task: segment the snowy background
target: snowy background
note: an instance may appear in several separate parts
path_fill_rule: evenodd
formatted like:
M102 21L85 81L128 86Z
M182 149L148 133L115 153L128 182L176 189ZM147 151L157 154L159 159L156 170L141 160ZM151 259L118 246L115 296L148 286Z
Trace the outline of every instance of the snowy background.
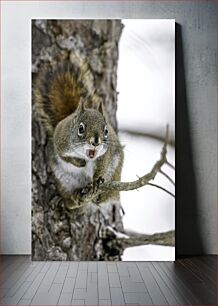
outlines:
M125 145L125 158L122 176L122 181L130 181L148 172L159 158L163 142L147 137L132 136L121 131L125 129L158 135L164 137L167 122L170 126L171 139L175 137L175 20L123 20L124 27L119 46L118 83L118 109L117 116L122 144ZM147 186L135 191L121 192L121 202L125 212L124 221L124 228L135 231L150 234L175 229L175 200L168 194L152 186ZM126 249L121 260L175 260L175 248L149 245ZM175 193L173 185L163 176L158 174L154 182ZM168 160L175 165L175 149L172 145L168 147ZM175 182L175 172L165 165L163 169Z

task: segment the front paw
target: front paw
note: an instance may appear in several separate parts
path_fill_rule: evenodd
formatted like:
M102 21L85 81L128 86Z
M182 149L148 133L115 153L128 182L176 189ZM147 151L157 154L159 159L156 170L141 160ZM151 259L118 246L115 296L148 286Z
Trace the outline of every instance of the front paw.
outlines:
M73 196L71 196L70 201L69 199L66 203L66 208L69 210L73 210L77 208L81 207L82 203L80 197L79 197L75 195Z
M83 202L83 198L82 191L81 189L77 189L79 190L74 191L70 197L70 202L69 200L66 206L66 207L70 210L80 207L84 204Z
M84 195L85 195L93 193L93 183L88 184L86 187L85 187L80 190L80 194L82 198Z
M105 178L100 177L96 179L94 179L92 186L93 184L92 189L93 194L97 193L97 192L99 189L101 185L102 184L103 184L105 180L103 179Z
M105 180L103 177L99 177L96 181L96 183L98 187L99 188L101 184L102 184L106 181Z
M104 179L101 177L97 178L99 179L94 179L92 183L89 183L86 187L82 188L80 192L82 198L84 195L91 194L89 195L95 194L98 190L101 184L104 183Z

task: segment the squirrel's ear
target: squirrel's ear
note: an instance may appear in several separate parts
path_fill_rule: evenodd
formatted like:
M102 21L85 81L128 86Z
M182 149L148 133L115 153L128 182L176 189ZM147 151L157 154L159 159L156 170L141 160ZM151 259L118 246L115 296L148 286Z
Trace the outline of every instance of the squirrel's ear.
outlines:
M77 108L77 113L81 113L84 112L85 108L85 100L82 98L81 97Z
M105 108L101 99L100 101L98 101L97 109L104 117L105 113Z
M103 103L101 100L99 104L98 110L103 116L105 112L104 109Z
M92 107L92 101L88 99L84 102L84 110L87 109L91 109Z

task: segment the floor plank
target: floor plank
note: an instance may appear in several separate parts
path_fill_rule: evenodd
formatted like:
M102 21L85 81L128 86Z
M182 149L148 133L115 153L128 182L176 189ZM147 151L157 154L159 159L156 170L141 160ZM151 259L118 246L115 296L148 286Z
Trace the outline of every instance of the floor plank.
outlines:
M168 283L158 272L153 265L149 263L149 268L159 287L161 288L161 292L163 293L165 298L168 303L168 304L173 305L177 305L182 304L179 302L179 298L176 295L176 293L174 293L174 288L173 290L169 284L168 286Z
M162 290L149 268L141 263L138 263L137 265L139 270L141 274L145 285L147 289L152 301L154 305L167 305L169 304L166 299Z
M208 283L207 280L205 281L203 276L203 272L201 273L200 274L200 270L196 273L195 269L192 267L194 267L188 260L188 266L186 261L184 262L178 261L177 266L181 268L177 270L177 274L180 271L183 275L182 277L183 281L188 277L192 276L192 278L196 281L190 281L190 279L188 283L186 280L186 284L188 285L192 292L197 297L200 302L206 305L207 304L216 304L216 297L217 299L216 292L216 286L212 285L212 282ZM214 278L214 282L218 281L217 280L217 276L215 274ZM191 270L190 268L191 265ZM183 276L186 275L185 277Z
M168 273L168 270L165 269L165 266L158 262L159 263L153 263L153 264L157 270L162 276L165 280L175 293L176 296L179 301L180 304L188 305L192 304L191 298L187 293L184 287L182 286L178 283L178 279L176 278L174 273Z
M75 262L32 262L30 257L26 256L1 256L1 262L2 266L0 271L3 271L1 286L1 293L4 295L0 305L116 305L208 305L216 305L217 265L217 256L206 256L190 257L179 259L175 263L169 262Z
M210 269L210 266L205 263L204 262L201 258L195 257L196 258L192 258L192 262L195 267L196 271L200 274L205 282L205 283L209 284L210 287L214 285L215 287L216 285L216 281L217 269Z

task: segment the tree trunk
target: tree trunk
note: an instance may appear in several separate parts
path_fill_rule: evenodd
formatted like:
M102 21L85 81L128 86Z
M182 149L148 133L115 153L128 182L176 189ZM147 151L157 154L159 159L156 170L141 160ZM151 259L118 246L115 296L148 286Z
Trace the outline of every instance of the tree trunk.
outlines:
M66 211L64 200L57 191L54 178L48 165L48 149L49 140L45 130L38 119L33 103L32 122L32 256L34 260L119 260L123 250L122 244L114 239L113 232L109 228L121 231L123 230L121 211L119 201L114 201L101 207L101 211L95 206L91 204L84 208L74 210L70 212ZM45 65L54 67L75 52L85 58L89 63L94 76L95 85L97 89L97 93L104 97L105 106L109 116L112 126L117 130L116 114L117 100L116 84L117 80L118 44L122 29L122 23L118 20L33 20L32 25L32 61L33 81L38 72Z

